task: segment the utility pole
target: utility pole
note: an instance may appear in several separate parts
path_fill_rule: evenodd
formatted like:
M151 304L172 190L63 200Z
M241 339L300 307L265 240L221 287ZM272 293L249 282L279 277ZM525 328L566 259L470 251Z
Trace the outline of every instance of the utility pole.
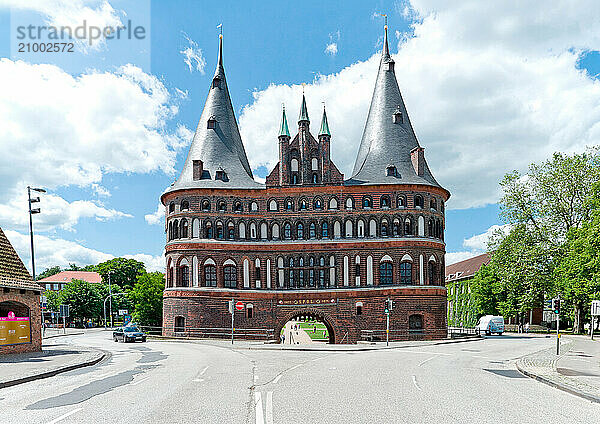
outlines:
M111 281L111 277L112 271L109 271L108 273L109 293L109 309L111 325L111 328L113 328L113 323L112 304L112 298Z
M389 319L391 310L393 306L393 304L390 298L388 298L385 302L385 307L384 311L386 315L386 346L389 346Z
M231 340L232 346L234 343L234 321L235 303L233 297L230 302L229 300L229 311L231 314Z
M40 208L32 208L32 203L36 203L40 202L39 196L35 198L31 199L31 190L41 193L45 193L46 190L39 188L32 188L31 186L27 186L28 194L28 205L29 217L30 237L31 257L32 269L32 275L34 282L36 278L35 264L34 245L33 226L32 215L37 214L41 212ZM40 304L40 309L42 333L42 338L44 335L44 317L43 311Z
M556 297L558 298L553 299L553 311L556 315L556 330L557 334L556 343L556 354L559 355L560 353L560 334L559 330L560 324L560 306L561 308L560 299L560 294Z

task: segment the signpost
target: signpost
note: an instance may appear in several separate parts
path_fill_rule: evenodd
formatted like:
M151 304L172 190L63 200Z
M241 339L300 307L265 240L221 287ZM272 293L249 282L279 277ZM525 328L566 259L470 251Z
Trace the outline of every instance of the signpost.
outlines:
M244 308L244 303L240 301L236 302L233 298L232 300L228 301L228 308L229 312L231 315L231 342L233 345L234 341L234 315L236 310L241 312Z
M59 314L63 319L63 333L66 334L66 317L69 317L69 305L60 305L59 308Z
M552 310L556 315L556 321L557 341L556 354L559 355L560 341L559 325L560 323L560 308L561 304L560 295L557 296L559 297L552 299Z
M600 316L600 300L594 300L592 301L591 310L592 321L591 324L591 338L593 341L594 337L595 319L596 316Z
M386 346L389 346L389 319L390 313L393 308L393 302L392 300L388 298L385 302L385 307L384 311L386 315Z

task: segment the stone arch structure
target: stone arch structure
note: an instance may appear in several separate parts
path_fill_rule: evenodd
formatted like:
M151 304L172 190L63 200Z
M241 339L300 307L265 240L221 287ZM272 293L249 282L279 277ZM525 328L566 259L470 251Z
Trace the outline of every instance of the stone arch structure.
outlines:
M287 313L284 318L278 321L277 322L274 329L274 334L279 335L286 323L295 318L305 316L311 317L321 322L323 322L327 329L329 334L329 344L335 344L338 337L342 337L340 334L340 330L335 323L335 321L330 317L328 313L320 309L311 307L299 309Z

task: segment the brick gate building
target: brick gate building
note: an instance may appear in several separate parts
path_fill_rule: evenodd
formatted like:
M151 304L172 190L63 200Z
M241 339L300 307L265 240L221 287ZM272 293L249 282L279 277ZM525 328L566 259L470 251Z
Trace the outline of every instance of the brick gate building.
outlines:
M413 129L395 77L394 62L389 53L386 26L383 50L370 108L352 176L346 179L330 158L331 149L336 147L324 108L315 138L304 96L301 100L297 135L291 137L284 108L278 138L279 162L267 177L264 185L255 181L242 143L229 94L223 64L223 45L221 36L217 65L202 115L180 177L160 198L166 209L166 287L164 293L163 331L165 335L223 333L231 324L226 302L233 298L246 304L245 312L236 314L235 327L249 334L254 331L274 339L288 320L300 316L311 316L322 320L328 328L331 342L354 342L368 335L383 335L385 330L384 301L389 298L396 302L390 317L390 339L446 338L446 289L444 285L444 205L450 195L433 177Z

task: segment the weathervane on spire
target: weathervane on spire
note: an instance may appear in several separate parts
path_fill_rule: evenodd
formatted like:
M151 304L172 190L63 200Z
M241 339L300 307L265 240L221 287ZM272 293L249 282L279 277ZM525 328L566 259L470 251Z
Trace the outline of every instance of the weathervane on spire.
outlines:
M223 27L222 23L218 25L217 28L218 29L220 29L220 33L219 37L222 38L223 34Z
M387 30L387 14L383 14L379 13L377 14L380 15L382 17L384 17L385 23L385 27Z

